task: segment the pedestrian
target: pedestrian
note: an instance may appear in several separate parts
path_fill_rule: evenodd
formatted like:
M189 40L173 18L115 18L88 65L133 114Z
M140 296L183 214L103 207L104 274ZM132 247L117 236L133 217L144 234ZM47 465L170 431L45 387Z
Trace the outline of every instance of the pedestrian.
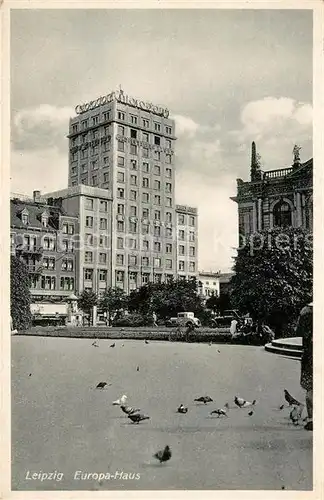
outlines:
M232 319L230 327L230 333L233 339L236 336L237 332L237 326L238 322L235 318L233 319Z
M185 332L185 341L188 342L189 342L190 338L190 334L194 332L195 328L195 327L193 323L189 323L189 324L186 331Z
M297 324L296 331L297 336L302 337L303 352L301 360L301 367L300 384L303 389L306 390L306 404L308 420L304 428L306 430L313 431L313 304L310 303L301 310Z
M159 326L157 324L157 316L155 312L153 310L152 315L152 317L153 327Z

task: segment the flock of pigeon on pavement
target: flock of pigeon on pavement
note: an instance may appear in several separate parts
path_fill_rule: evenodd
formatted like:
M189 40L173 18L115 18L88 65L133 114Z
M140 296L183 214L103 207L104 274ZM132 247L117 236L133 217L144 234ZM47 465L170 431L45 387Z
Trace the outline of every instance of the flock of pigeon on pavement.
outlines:
M125 413L132 422L138 424L142 421L151 419L150 417L143 414L139 408L126 405L127 397L125 394L111 404L115 406L119 406L123 413ZM292 423L297 426L300 423L305 405L297 400L284 388L284 397L287 404L291 411L289 417ZM238 396L235 396L234 403L239 409L250 408L248 415L251 416L254 414L254 408L257 403L256 399L250 402ZM170 447L167 444L164 449L159 451L152 456L161 462L160 463L166 462L171 458L172 454ZM230 409L229 403L225 403L224 408L218 408L210 412L210 415L217 415L218 418L223 417L228 418L229 409ZM205 405L214 401L210 396L206 395L195 398L194 402L202 403ZM177 409L177 413L184 414L188 413L188 408L182 404ZM102 390L107 386L111 386L106 382L102 381L97 384L96 389ZM91 345L95 347L99 347L98 341L96 339ZM278 408L281 412L287 405L283 404ZM109 346L113 349L116 344L114 343ZM145 340L145 344L149 344L149 341ZM139 366L135 369L139 372ZM303 421L307 420L307 417L303 419Z

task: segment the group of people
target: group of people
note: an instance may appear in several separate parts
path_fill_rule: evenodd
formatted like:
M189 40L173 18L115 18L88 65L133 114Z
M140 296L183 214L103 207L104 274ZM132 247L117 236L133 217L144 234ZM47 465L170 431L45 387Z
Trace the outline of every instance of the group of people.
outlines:
M265 323L261 322L254 322L248 313L242 320L238 320L234 318L231 322L230 328L230 332L232 339L240 338L244 338L248 341L255 341L258 343L267 343L272 341L275 337L274 332Z

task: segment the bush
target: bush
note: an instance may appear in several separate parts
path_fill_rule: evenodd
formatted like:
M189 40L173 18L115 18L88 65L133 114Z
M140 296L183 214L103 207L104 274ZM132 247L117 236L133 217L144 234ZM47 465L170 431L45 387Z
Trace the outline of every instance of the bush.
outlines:
M136 327L149 326L152 319L145 315L143 315L136 313L132 313L116 320L113 322L113 326L120 327Z
M31 323L32 317L30 309L31 298L30 300L29 280L28 271L26 264L16 256L11 256L10 277L11 286L10 291L11 311L11 315L13 323L13 329L21 330L28 329Z

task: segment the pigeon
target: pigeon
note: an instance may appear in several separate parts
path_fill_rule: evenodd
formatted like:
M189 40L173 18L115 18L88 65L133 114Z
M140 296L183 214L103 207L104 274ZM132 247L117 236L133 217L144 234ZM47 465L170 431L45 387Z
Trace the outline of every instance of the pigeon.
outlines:
M115 343L114 343L109 346L113 348L115 347Z
M139 422L147 419L151 419L150 418L149 416L142 415L144 414L134 413L136 414L129 414L128 417L129 418L131 419L133 423L139 423Z
M302 404L290 395L288 391L285 388L284 390L284 396L286 401L288 402L289 406L301 406Z
M223 409L221 409L223 408L214 410L209 414L213 415L211 414L215 414L219 417L218 418L222 416L224 416L228 417L227 412Z
M183 403L182 405L181 403L177 410L178 413L182 413L184 414L188 412L188 407L184 407Z
M95 387L98 389L104 389L104 388L107 384L107 382L99 382L97 386Z
M253 410L249 412L248 415L251 416L254 414Z
M217 350L218 353L220 353L220 350Z
M29 377L32 375L30 372Z
M134 407L121 405L121 410L128 415L129 415L140 412L140 409L135 409Z
M98 342L96 339L92 344L92 346L97 347L99 347Z
M226 402L224 406L228 412L229 409L229 404L227 403Z
M208 396L201 396L201 397L194 399L194 401L203 402L205 404L209 402L210 402L214 401Z
M138 367L137 365L136 371L140 371L139 365Z
M145 344L149 344L149 341L145 339L144 343L145 341Z
M121 347L124 347L124 344L122 344Z
M279 410L283 410L285 405L283 403L279 408Z
M247 401L242 398L235 396L234 401L234 402L239 408L243 408L251 406L254 406L256 404L256 400L252 400L254 401L252 402Z
M168 461L171 457L172 455L170 447L168 446L169 445L165 446L164 450L161 450L154 454L153 457L159 460L160 463Z
M299 405L300 406L294 406L290 413L290 419L293 423L294 425L298 425L299 421L301 418L302 413L303 409L303 406Z
M212 342L209 342L209 346L212 346Z
M127 399L127 397L128 396L124 395L123 396L112 403L113 405L117 405L120 406L125 404Z

